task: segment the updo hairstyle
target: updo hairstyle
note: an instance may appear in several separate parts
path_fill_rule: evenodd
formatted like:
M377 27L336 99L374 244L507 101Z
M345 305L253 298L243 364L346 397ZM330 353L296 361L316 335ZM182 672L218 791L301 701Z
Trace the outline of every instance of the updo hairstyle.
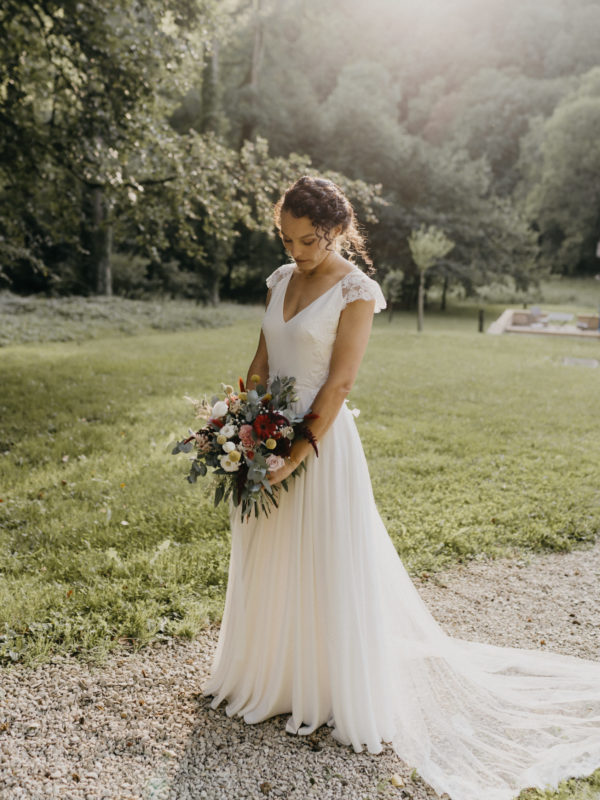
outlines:
M333 242L332 232L337 226L341 227L341 246L352 262L354 255L358 255L368 267L368 272L374 272L373 263L367 252L365 239L359 229L352 205L340 188L330 180L303 176L287 189L274 207L274 223L280 231L282 211L287 211L297 218L308 217L315 228L318 238L325 238L329 251Z

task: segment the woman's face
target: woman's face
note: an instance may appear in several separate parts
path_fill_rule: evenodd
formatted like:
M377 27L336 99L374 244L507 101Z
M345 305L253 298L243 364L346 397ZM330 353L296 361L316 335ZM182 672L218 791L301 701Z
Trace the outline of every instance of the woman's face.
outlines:
M282 211L280 219L280 236L285 247L296 263L300 271L311 272L323 262L327 256L331 254L334 249L335 236L340 232L335 229L331 232L332 244L327 250L327 240L322 234L319 239L315 227L308 216L297 218L287 211Z

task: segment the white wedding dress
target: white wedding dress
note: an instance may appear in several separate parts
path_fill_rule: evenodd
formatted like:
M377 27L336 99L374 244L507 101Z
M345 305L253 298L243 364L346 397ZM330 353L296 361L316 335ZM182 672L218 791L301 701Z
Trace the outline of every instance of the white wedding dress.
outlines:
M227 698L226 714L242 716L247 723L256 723L278 714L290 713L286 727L290 733L308 734L327 722L337 740L360 752L365 745L372 754L382 751L382 741L391 743L396 753L439 793L447 792L453 800L512 800L524 787L555 788L563 778L589 775L600 766L600 663L545 651L496 646L449 637L437 624L412 583L386 531L375 504L367 465L353 416L345 404L319 444L319 458L310 453L306 470L291 482L289 493L281 492L280 506L268 516L242 523L237 512L232 515L232 546L225 608L211 675L202 688L203 694L214 695L213 709ZM266 280L273 293L262 324L268 348L270 376L291 375L297 380L299 410L307 410L326 377L340 313L348 302L374 298L376 311L386 306L379 285L357 268L287 322L283 318L284 295L295 264L285 264Z

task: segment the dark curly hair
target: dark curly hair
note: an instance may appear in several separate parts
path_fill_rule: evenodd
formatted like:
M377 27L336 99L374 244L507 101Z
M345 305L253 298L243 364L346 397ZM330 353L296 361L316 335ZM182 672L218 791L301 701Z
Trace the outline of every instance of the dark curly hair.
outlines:
M330 180L303 176L286 190L274 207L274 221L277 228L281 229L281 215L283 211L289 212L296 218L307 216L315 228L319 238L325 238L329 250L333 243L332 230L341 225L342 247L352 261L354 255L358 255L367 266L369 274L374 272L373 263L367 251L365 239L359 228L352 205L340 188Z

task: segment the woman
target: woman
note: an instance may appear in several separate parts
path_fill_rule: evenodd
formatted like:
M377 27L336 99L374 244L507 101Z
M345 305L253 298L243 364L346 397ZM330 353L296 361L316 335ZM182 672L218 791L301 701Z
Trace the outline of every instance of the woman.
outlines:
M368 341L373 315L386 306L379 285L341 255L342 248L366 256L351 206L339 188L327 180L304 177L289 188L275 208L275 219L283 242L294 262L277 268L267 279L268 293L259 344L248 373L272 380L277 375L292 375L297 379L298 411L312 410L318 416L309 424L320 445L318 458L307 441L295 441L287 463L269 476L275 487L304 460L307 469L295 477L272 514L242 523L239 512L232 515L232 547L225 609L211 676L202 688L204 695L214 695L213 709L227 698L226 712L253 724L280 713L290 713L285 730L307 735L326 722L339 742L377 754L385 741L439 793L447 792L453 800L509 800L526 786L554 786L565 777L591 774L600 764L600 663L554 653L495 646L448 637L432 617L409 578L376 509L364 455L352 414L344 401L354 381Z

